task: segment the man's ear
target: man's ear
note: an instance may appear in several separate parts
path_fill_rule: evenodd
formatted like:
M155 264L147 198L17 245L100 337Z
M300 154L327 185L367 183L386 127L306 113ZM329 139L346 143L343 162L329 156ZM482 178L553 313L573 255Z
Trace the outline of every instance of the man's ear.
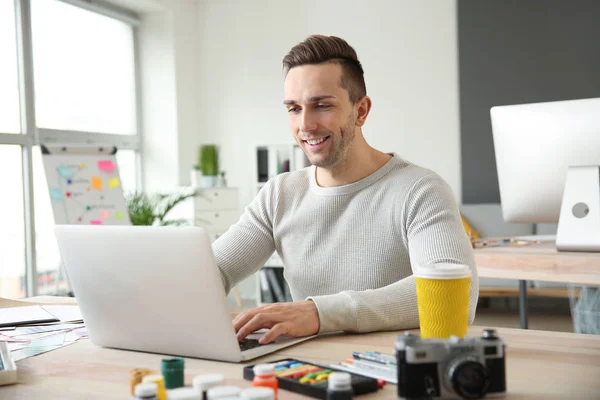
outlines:
M365 123L368 115L372 106L372 102L369 96L364 96L359 100L355 106L356 108L356 115L355 126L362 127Z

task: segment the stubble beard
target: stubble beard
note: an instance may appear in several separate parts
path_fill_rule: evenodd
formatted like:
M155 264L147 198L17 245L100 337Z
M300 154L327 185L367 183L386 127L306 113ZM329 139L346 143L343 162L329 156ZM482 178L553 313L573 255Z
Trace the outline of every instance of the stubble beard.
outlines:
M332 141L331 146L331 150L327 157L323 159L314 161L310 160L314 166L322 168L331 168L337 166L343 162L348 151L355 136L354 114L352 114L349 118L346 125L340 129L340 133L337 135L330 134L328 139Z

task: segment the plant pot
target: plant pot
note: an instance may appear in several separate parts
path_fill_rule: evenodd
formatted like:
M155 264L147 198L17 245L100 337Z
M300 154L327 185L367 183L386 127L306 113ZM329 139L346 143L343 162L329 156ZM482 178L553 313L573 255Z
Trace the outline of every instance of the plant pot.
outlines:
M216 187L218 179L218 178L217 174L213 176L202 176L201 179L200 187L203 188L212 188Z

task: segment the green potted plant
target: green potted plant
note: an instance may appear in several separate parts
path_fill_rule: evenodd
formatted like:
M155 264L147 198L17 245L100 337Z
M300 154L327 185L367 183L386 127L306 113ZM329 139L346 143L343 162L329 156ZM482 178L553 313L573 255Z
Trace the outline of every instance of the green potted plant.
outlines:
M177 205L189 198L195 196L195 191L188 191L170 194L149 194L141 192L130 193L125 196L130 218L133 225L141 225L172 226L187 225L188 221L184 219L167 219L168 213Z
M219 170L218 152L217 145L201 145L200 150L199 159L200 169L202 173L202 181L201 187L209 188L216 186Z
M219 171L218 150L216 145L203 145L199 147L198 156L198 162L193 167L191 174L191 186L194 188L209 188L217 186Z

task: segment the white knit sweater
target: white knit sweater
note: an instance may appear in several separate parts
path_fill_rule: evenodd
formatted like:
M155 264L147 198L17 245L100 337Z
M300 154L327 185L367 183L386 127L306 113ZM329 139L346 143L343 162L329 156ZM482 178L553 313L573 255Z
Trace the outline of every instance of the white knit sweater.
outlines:
M396 154L376 172L357 182L344 186L323 188L316 185L315 166L277 176L266 183L239 221L212 245L227 293L239 282L258 270L275 250L284 263L284 274L294 300L312 299L317 306L320 322L320 333L343 330L357 332L404 329L418 327L417 297L412 269L420 264L443 262L466 264L472 268L469 320L473 322L478 295L478 277L471 246L461 223L459 212L450 187L435 173L403 160Z

